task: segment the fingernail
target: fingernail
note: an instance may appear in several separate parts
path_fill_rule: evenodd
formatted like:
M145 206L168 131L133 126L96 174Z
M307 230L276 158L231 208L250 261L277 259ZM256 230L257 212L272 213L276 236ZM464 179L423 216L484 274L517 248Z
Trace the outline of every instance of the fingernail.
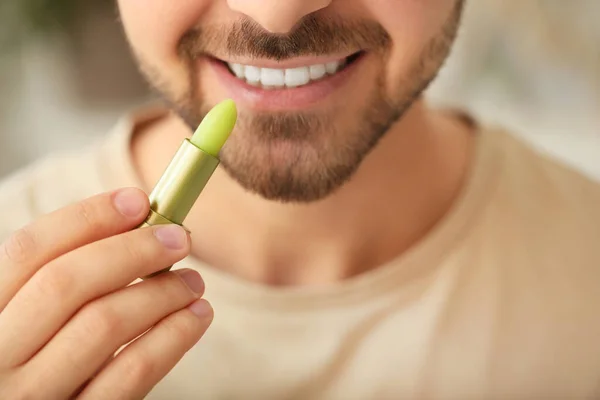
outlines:
M116 209L123 215L127 217L135 217L139 216L142 211L144 207L143 198L140 194L138 190L131 188L127 188L119 191L114 195L113 202Z
M154 233L158 240L166 247L173 250L178 250L182 249L186 246L187 242L187 234L184 229L177 225L165 225L157 228Z
M202 294L204 291L204 282L200 275L195 271L188 269L181 270L175 271L182 279L185 283L194 293L198 294Z
M208 318L212 318L213 314L213 309L211 305L204 299L200 299L190 305L189 308L194 314L200 318L204 319Z

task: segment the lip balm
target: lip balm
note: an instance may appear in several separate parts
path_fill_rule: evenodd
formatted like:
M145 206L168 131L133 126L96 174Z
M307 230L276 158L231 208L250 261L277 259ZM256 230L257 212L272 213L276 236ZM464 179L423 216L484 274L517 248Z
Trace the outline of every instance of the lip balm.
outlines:
M213 108L204 118L191 138L184 141L149 196L150 204L150 211L144 223L139 228L156 225L173 224L183 226L185 219L220 163L219 154L234 128L237 121L237 109L235 103L231 100L225 100ZM169 271L171 267L144 278L145 279Z

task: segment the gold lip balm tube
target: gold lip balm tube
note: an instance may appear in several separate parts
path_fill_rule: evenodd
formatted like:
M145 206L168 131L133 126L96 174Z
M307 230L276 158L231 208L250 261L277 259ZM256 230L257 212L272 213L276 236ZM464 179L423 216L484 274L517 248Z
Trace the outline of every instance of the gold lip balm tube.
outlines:
M209 180L220 163L219 154L234 128L237 121L237 109L235 103L231 100L225 100L213 108L205 117L192 137L184 141L149 196L150 204L150 211L145 221L139 228L157 225L174 224L183 226L184 221ZM171 267L142 278L148 279L161 273L169 271Z

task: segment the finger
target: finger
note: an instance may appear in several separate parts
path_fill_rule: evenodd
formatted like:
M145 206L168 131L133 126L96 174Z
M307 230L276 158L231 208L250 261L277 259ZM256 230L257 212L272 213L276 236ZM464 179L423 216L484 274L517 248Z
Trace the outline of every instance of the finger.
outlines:
M87 244L131 229L141 223L149 211L148 197L139 189L124 189L116 192L102 194L71 205L44 216L26 227L16 232L0 246L0 311L2 311L9 301L26 282L45 264L63 254Z
M78 399L83 400L118 399L143 399L160 380L164 378L193 346L201 339L211 323L213 318L213 311L209 303L204 300L199 300L189 307L174 314L165 319L152 329L129 345L103 370L90 383L83 391Z
M92 380L95 376L98 373L102 370L111 362L112 362L116 354L112 354L111 356L104 361L98 370L76 389L75 391L69 398L75 399L79 395Z
M23 363L42 347L78 310L87 303L106 294L125 287L137 278L162 269L184 258L189 252L189 237L183 228L173 225L139 229L93 243L73 251L49 263L30 279L9 303L0 315L0 359L0 366L13 366Z
M37 382L53 382L44 389L50 398L67 398L80 388L82 384L95 374L110 357L122 346L145 332L164 318L190 305L203 294L204 284L199 274L191 269L167 273L128 287L90 303L80 310L49 343L24 366L23 371L31 379Z

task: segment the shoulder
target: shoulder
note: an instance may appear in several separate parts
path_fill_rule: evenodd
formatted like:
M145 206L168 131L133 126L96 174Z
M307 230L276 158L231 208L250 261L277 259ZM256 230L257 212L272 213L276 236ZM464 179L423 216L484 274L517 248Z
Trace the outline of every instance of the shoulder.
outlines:
M507 315L513 306L512 316L522 318L519 330L531 322L531 333L542 327L576 337L589 344L596 343L600 335L600 325L597 307L600 301L600 184L589 177L549 155L539 151L514 136L500 133L495 139L502 154L495 183L491 187L489 201L468 241L469 249L476 247L479 267L494 276L493 285L503 286L501 292L510 298L505 298ZM563 331L575 325L588 330L587 334Z
M517 137L504 132L499 132L494 140L500 150L502 160L499 167L497 185L493 188L496 208L509 212L511 225L516 229L532 229L537 231L538 235L549 240L552 235L568 237L593 236L600 241L600 183L554 157L535 148Z
M461 204L461 218L469 220L466 236L477 241L489 242L491 248L504 250L507 257L512 251L518 252L526 248L531 257L546 257L570 254L582 251L589 257L595 257L600 272L600 187L600 183L557 158L538 149L516 135L498 127L487 127L480 130L478 152L472 168L470 184L468 188L468 204Z
M494 137L489 139L499 154L491 184L487 185L486 202L477 216L461 248L481 271L488 271L495 279L493 284L506 284L521 310L525 310L530 306L544 313L555 307L580 307L581 312L572 316L582 316L584 309L589 313L587 323L598 316L596 306L590 308L590 304L600 304L600 184L564 163L538 150L514 136L503 132L493 132ZM597 328L600 336L600 324L594 323Z
M451 327L467 337L474 326L490 339L490 346L499 380L503 382L521 382L522 370L513 366L520 365L552 383L556 393L572 389L575 375L582 389L591 383L596 384L600 367L600 313L597 308L600 303L600 184L575 169L533 147L512 134L495 130L487 132L486 145L494 149L494 161L483 167L494 171L485 175L487 181L481 194L485 201L472 217L473 222L448 261L456 270L456 288L447 304L456 319Z
M498 150L499 155L493 184L488 185L487 203L476 228L480 235L485 234L483 240L502 254L495 254L509 265L513 260L516 267L527 271L547 274L551 272L572 277L600 279L600 184L572 167L549 155L538 150L515 136L502 132L494 132L495 138L490 139Z

